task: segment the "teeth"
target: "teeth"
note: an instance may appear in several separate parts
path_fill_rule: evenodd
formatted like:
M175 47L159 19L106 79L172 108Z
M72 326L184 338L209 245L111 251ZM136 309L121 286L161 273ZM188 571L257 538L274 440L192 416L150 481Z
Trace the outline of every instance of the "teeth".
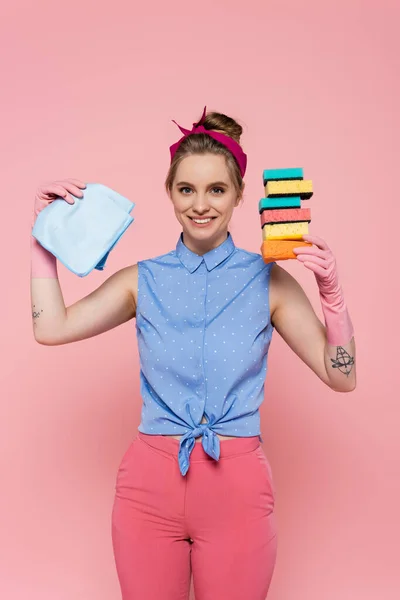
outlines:
M193 221L200 224L205 223L206 223L212 220L213 219L209 218L207 219L201 219L203 220L197 219L193 219Z

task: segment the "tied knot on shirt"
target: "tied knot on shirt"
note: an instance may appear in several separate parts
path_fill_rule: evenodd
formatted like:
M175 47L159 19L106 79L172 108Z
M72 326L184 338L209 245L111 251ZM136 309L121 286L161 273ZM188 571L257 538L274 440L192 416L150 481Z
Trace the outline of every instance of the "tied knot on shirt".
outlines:
M217 435L211 428L210 422L199 424L182 436L180 443L178 457L181 474L185 476L189 468L189 464L190 456L195 444L195 438L202 436L202 446L205 452L212 458L219 461L220 453L220 441Z
M190 432L193 437L195 438L201 436L207 435L207 432L214 433L209 428L209 424L207 423L200 423L197 427Z
M202 446L206 454L218 461L220 457L220 440L217 434L213 430L213 426L220 422L221 419L226 418L235 405L238 396L234 394L225 398L224 408L220 417L213 413L208 414L208 421L204 423L197 423L192 413L197 412L200 407L196 402L198 398L192 397L187 400L185 408L187 415L186 425L192 428L182 436L179 444L178 459L180 471L182 475L186 475L189 468L190 458L191 453L195 445L195 438L202 437Z

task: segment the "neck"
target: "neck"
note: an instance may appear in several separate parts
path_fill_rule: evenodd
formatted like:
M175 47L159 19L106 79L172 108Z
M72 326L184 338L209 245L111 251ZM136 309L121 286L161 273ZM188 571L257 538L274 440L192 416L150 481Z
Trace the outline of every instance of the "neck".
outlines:
M214 238L210 238L203 240L198 240L194 239L183 232L183 242L186 247L190 250L196 254L201 256L214 249L221 245L228 237L228 231L226 230Z

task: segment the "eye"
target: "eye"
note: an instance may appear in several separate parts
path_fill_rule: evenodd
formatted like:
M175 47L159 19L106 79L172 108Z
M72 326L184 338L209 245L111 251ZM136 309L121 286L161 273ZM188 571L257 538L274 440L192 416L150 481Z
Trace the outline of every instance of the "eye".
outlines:
M182 187L178 189L180 190L179 191L182 193L184 193L183 190L189 190L192 188L186 187ZM184 195L186 195L185 193Z
M224 193L224 189L219 187L216 187L212 189L214 190L218 190L223 194ZM222 194L217 194L217 195L221 195Z

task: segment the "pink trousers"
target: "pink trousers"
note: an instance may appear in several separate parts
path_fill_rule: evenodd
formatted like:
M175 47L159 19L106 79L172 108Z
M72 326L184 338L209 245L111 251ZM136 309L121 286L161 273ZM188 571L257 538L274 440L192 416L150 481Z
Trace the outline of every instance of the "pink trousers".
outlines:
M112 513L112 537L115 560L123 600L188 600L191 574L196 600L265 600L273 574L277 550L277 536L274 509L275 492L270 465L257 437L220 440L220 460L216 461L205 453L201 443L196 443L191 455L189 470L185 477L181 475L177 460L179 441L170 437L138 433L123 457L117 473L115 500Z

